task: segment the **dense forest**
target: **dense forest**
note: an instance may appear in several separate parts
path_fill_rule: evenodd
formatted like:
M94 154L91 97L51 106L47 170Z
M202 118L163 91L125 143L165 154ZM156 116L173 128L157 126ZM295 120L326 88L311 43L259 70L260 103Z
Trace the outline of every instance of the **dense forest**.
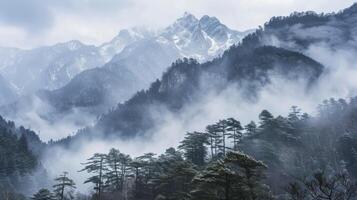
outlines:
M32 131L21 126L17 128L13 121L7 121L0 117L0 199L21 199L25 197L17 193L17 191L21 191L21 193L26 193L33 192L29 186L30 184L34 187L44 185L46 185L46 174L39 160L40 152L44 146L37 135Z
M357 97L346 99L327 99L319 105L316 113L307 114L296 106L292 106L290 112L285 116L273 116L274 111L266 103L266 110L262 110L256 120L243 124L247 120L248 116L233 116L229 118L217 119L217 123L209 124L200 131L187 132L183 140L175 147L169 148L160 154L149 152L137 157L128 154L119 146L115 146L108 152L97 152L86 160L74 175L65 171L50 179L42 164L42 153L52 148L70 149L83 139L94 140L98 139L133 140L137 138L150 138L163 118L163 113L153 116L151 110L161 107L176 115L200 100L207 93L218 94L227 87L236 86L234 92L242 95L247 102L255 102L259 97L259 93L272 82L271 73L286 80L292 81L305 80L300 86L307 92L301 95L302 98L312 90L331 69L305 54L310 45L323 43L335 50L342 46L349 50L357 50L354 40L357 36L355 31L357 4L353 6L336 14L294 13L287 17L274 17L256 32L245 37L240 44L234 45L219 57L205 63L200 63L193 59L183 58L176 61L167 70L160 79L152 83L148 89L139 91L131 98L117 105L98 117L94 125L81 129L75 134L59 140L43 143L35 132L0 117L0 200L73 200L267 200L271 199L284 200L357 200ZM85 194L76 187L85 183L93 189ZM65 110L73 105L61 104L64 99L57 98L55 94L52 98L59 101L58 106ZM75 175L87 176L86 182L76 182ZM85 99L78 99L80 105L91 104ZM330 36L336 33L339 40L334 40ZM272 39L280 41L279 45L274 46ZM317 33L321 28L327 31ZM348 96L354 93L350 90ZM311 35L300 34L305 32Z
M330 99L323 102L318 108L318 115L314 117L302 112L298 107L293 106L288 116L274 116L267 110L263 110L259 115L259 122L252 121L244 126L239 120L234 118L221 119L216 123L208 125L204 132L188 132L178 147L167 149L161 156L150 152L134 158L114 148L107 153L96 153L83 164L83 169L77 173L87 173L88 178L85 182L93 185L93 194L89 196L83 195L74 196L75 184L66 172L59 177L53 193L48 189L42 189L33 195L33 199L130 199L144 200L171 199L183 200L222 199L226 200L241 199L245 200L262 199L321 200L325 199L338 200L352 200L357 198L357 134L357 97L347 101L342 99Z

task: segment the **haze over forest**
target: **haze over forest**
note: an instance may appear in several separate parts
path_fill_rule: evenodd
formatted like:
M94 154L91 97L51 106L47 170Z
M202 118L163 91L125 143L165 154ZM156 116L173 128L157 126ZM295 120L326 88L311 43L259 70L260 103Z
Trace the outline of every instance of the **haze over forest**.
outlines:
M151 1L137 0L73 1L5 0L0 2L0 200L70 200L74 199L113 200L293 200L357 200L357 194L357 17L357 3L350 1L282 1L274 0L265 2L240 0L209 1Z

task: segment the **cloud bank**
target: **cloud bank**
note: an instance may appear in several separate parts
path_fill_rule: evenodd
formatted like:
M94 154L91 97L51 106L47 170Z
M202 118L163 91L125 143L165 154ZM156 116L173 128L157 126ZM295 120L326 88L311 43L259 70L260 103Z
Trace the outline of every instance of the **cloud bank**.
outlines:
M45 1L37 0L2 0L0 3L0 46L7 46L25 48L30 48L45 45L76 39L92 44L99 44L109 40L116 35L120 29L136 26L147 26L150 28L157 28L166 26L182 15L186 11L193 13L199 17L206 14L217 17L225 24L232 28L239 30L244 30L257 27L265 22L272 16L283 15L287 15L296 10L300 11L313 10L319 12L330 12L340 10L353 4L354 0L341 0L337 1L317 0L313 1L303 0L269 0L265 1L257 0L224 0L220 1L212 0L174 0L172 1L164 0L63 0L59 1L55 0L49 0Z

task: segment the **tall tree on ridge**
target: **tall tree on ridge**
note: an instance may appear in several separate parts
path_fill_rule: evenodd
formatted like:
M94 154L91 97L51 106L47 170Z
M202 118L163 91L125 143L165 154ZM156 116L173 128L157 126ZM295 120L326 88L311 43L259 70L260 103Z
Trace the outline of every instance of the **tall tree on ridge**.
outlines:
M67 189L71 190L76 188L74 181L68 177L68 172L63 172L59 177L55 178L56 185L53 185L55 196L60 200L64 200L65 198L65 193ZM70 192L69 190L69 195L71 195Z
M89 173L94 173L94 175L88 178L84 183L91 183L95 184L96 196L98 200L101 200L101 198L104 186L104 182L103 181L105 172L107 171L106 160L108 155L104 154L97 153L92 156L92 157L88 159L88 162L82 164L86 167L79 171L86 171Z

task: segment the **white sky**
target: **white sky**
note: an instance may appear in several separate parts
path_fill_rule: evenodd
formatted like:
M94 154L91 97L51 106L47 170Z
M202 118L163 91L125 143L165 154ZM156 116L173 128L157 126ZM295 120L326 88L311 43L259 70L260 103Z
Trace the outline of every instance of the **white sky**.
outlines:
M350 6L356 1L353 0L0 0L0 46L27 48L31 48L76 39L88 44L93 44L97 45L111 39L117 34L119 30L136 26L143 26L154 29L167 26L181 16L186 10L198 17L206 14L217 17L222 22L231 28L239 30L244 30L257 27L267 21L271 16L287 15L294 11L303 11L312 10L318 12L330 12L337 11Z

